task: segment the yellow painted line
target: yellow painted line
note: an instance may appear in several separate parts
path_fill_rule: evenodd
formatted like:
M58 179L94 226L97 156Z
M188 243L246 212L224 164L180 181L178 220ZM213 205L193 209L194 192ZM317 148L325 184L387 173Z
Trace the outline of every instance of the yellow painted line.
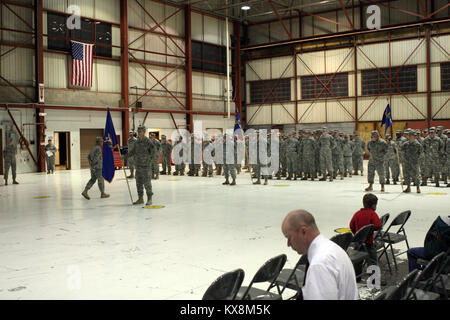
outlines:
M428 193L428 195L447 195L447 193Z
M34 197L34 199L43 199L50 198L50 196L36 196L38 197Z
M289 187L289 185L273 185L276 187Z
M168 181L181 181L181 179L168 179Z
M351 232L351 229L349 228L340 228L333 230L338 233L344 233Z
M165 206L159 205L152 205L150 206L145 206L146 209L160 209L165 208Z

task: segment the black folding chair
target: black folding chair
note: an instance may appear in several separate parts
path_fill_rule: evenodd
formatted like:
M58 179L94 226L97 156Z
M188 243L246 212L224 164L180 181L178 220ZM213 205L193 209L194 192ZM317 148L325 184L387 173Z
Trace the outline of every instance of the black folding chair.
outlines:
M409 244L407 240L407 236L404 227L409 218L411 214L410 210L401 213L394 219L386 230L382 234L380 240L382 247L381 253L378 257L378 261L385 253L388 264L389 270L392 274L392 271L389 260L387 251L390 247L396 269L398 270L397 262L395 257L407 252L407 250L399 253L395 254L393 249L393 245L401 242L405 241L408 249L409 249ZM395 226L400 226L395 233L388 231Z
M410 290L411 285L413 281L416 277L419 270L416 269L411 272L405 277L401 281L398 285L389 287L390 288L385 289L385 296L383 300L404 300L407 298L408 290Z
M449 258L447 253L443 252L434 257L425 267L422 272L421 278L417 282L416 287L426 291L429 291L437 293L443 296L448 301L449 281L449 276L442 273L446 269L450 262L450 258Z
M204 294L202 300L235 300L236 295L240 288L245 274L242 269L238 269L233 271L226 273L215 280L209 287Z
M431 291L434 287L434 279L435 273L439 271L446 259L446 253L442 252L434 257L423 270L419 272L414 280L411 285L411 287L405 299L420 300L436 300L441 296L437 293Z
M288 288L297 292L299 291L303 284L303 280L305 275L305 268L308 261L306 253L299 258L297 263L293 269L282 269L275 282L277 289L282 295L286 288Z
M346 251L352 262L355 270L356 276L358 279L362 274L363 266L365 262L369 256L365 242L370 238L370 236L373 232L374 228L374 224L370 224L363 227L356 232L351 243Z
M380 217L381 226L380 229L376 230L374 234L374 240L375 242L379 240L380 240L381 236L383 233L383 229L388 220L390 216L390 214L388 213Z
M276 286L275 282L282 269L286 262L287 258L286 254L282 254L267 261L257 272L251 281L248 287L244 286L239 289L236 299L247 300L282 300L281 293L277 286L278 294L270 292L271 289ZM267 290L264 290L252 287L254 283L262 283L265 282L271 282Z
M347 233L338 234L329 239L337 244L345 251L347 250L350 244L353 240L353 234L350 232L345 232Z

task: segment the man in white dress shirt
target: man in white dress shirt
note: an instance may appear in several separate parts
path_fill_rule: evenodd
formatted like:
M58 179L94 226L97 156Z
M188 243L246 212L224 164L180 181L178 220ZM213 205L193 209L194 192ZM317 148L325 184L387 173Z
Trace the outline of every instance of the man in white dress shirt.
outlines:
M289 213L284 220L282 226L282 231L284 235L288 240L287 245L301 255L307 254L308 260L305 283L301 290L301 294L304 300L358 300L359 296L354 269L351 261L347 254L343 249L333 242L321 235L318 229L313 216L305 210L297 210Z

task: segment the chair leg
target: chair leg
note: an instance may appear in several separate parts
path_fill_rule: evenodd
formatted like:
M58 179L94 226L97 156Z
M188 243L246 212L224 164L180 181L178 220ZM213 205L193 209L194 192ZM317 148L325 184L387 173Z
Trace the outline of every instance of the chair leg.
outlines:
M393 248L392 244L389 244L390 248L391 248L391 252L393 257L394 264L397 271L398 271L398 266L396 260L396 259Z
M391 267L389 257L388 259L387 247L383 244L384 249L383 250L381 254L378 258L378 259L382 259L381 258L383 255L383 253L386 257L387 262L390 274L392 274L392 269Z

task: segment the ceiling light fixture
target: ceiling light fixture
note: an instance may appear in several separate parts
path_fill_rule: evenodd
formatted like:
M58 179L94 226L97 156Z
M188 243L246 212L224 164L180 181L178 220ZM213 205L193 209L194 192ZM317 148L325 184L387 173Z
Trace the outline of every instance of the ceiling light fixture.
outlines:
M244 5L246 6L242 6L241 9L242 10L247 11L251 9L250 6Z

